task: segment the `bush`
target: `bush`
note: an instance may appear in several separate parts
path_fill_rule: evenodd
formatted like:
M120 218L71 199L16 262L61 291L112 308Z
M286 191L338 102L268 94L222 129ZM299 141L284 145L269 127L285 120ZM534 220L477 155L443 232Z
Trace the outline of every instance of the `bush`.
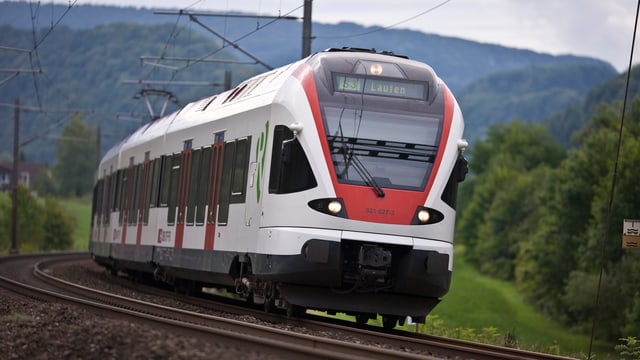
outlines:
M625 338L618 339L625 343L617 345L616 344L615 349L621 354L621 360L640 360L640 341L634 337L629 337Z

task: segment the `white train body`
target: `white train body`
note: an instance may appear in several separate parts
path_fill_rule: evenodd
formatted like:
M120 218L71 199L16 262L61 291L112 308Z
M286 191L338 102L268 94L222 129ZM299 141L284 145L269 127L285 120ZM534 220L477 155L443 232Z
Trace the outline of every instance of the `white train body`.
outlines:
M332 49L247 80L232 90L190 104L177 112L143 126L106 154L97 170L90 248L97 262L114 269L151 272L169 282L232 287L253 300L288 308L312 308L358 314L424 317L448 290L452 271L456 188L467 170L463 157L463 116L452 94L429 66L393 55L346 49Z

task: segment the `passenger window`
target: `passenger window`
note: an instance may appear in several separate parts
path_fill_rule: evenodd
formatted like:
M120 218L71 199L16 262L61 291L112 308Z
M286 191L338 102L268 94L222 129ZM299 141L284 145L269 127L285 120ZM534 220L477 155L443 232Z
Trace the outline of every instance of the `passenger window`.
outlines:
M179 182L180 178L180 170L182 157L182 153L178 153L171 156L171 161L169 181L168 211L167 216L167 224L171 226L175 224Z
M246 194L245 190L247 185L247 180L249 157L249 138L236 140L235 153L234 155L233 176L231 191L231 203L244 203L246 199Z
M163 156L161 161L162 165L162 174L160 182L161 192L160 191L159 206L162 207L166 207L168 206L170 178L171 172L171 162L172 156Z

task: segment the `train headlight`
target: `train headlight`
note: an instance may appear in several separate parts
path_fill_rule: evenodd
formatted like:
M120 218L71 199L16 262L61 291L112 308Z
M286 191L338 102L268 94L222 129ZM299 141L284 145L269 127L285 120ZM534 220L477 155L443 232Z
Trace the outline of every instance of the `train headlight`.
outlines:
M430 220L431 216L429 211L426 209L420 209L418 212L417 216L419 221L422 223L426 223Z
M313 200L308 202L309 207L313 209L322 213L343 218L347 218L346 209L345 211L343 200L339 198L325 198L323 199L319 199Z
M418 206L414 215L413 219L411 223L413 225L421 225L434 224L439 222L444 219L444 215L439 211L435 209L421 206Z
M332 200L327 204L327 208L329 212L335 215L336 214L340 213L342 209L342 203L336 200Z

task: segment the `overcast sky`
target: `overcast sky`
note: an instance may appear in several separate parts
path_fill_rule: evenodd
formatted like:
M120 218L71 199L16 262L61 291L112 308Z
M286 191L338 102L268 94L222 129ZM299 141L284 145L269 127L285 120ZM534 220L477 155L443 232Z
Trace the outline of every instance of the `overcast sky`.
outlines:
M347 21L369 26L375 25L385 27L397 24L394 28L406 28L448 36L453 36L476 41L526 49L553 54L570 54L595 57L610 62L619 71L625 70L628 65L632 42L637 0L385 0L314 0L312 14L313 22L332 23ZM190 0L186 1L166 0L78 0L76 4L99 4L158 8L179 8L193 10L222 11L240 11L269 15L288 14L301 17L303 0ZM55 3L68 4L73 0L54 0ZM634 64L640 62L637 58L639 51L634 54Z

